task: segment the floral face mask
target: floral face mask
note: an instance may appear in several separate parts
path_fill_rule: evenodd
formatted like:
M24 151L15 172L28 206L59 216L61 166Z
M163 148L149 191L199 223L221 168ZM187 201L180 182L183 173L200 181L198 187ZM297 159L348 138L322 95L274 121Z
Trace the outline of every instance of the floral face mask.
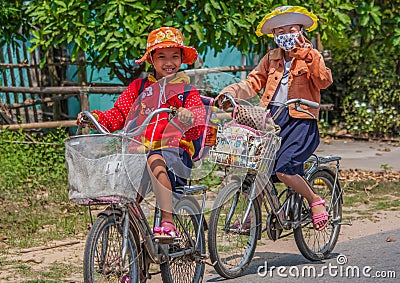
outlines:
M279 35L275 34L274 36L274 40L275 42L278 46L286 51L290 51L294 48L296 44L296 40L299 36L299 33L289 33L287 34L281 34Z

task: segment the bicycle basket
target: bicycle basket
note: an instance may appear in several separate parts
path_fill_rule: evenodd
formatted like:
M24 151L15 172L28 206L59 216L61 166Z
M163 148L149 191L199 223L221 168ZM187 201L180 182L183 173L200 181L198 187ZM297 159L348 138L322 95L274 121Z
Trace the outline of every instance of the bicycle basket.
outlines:
M235 107L233 114L233 119L239 124L244 125L259 131L266 132L272 132L277 135L278 135L280 131L280 127L277 125L275 123L271 116L270 111L263 107L247 105L239 105L238 103Z
M229 123L223 127L218 128L217 143L210 151L209 160L219 165L226 167L237 167L251 170L268 175L269 176L272 172L275 160L276 153L280 146L280 138L271 132L265 133L260 132L245 126L233 123Z
M145 154L128 150L132 144L137 142L129 138L116 135L83 135L65 139L65 155L68 174L69 192L69 199L73 202L84 205L95 203L128 202L134 200L146 165L147 159Z

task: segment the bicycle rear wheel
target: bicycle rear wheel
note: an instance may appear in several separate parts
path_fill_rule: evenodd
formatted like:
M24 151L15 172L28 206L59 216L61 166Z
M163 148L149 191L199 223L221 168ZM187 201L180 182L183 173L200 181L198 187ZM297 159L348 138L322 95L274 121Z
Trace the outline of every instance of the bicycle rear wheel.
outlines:
M160 265L161 276L164 283L193 283L202 282L205 269L205 263L202 259L202 257L205 253L206 249L204 230L202 226L198 235L197 234L200 223L200 216L201 210L197 201L194 197L188 196L183 196L174 206L174 224L181 238L178 242L170 245L169 250L169 254L176 254L183 251L188 251L193 248L192 252L183 255L170 257L169 261ZM198 238L199 244L197 249L195 249L196 239L196 235Z
M140 266L138 257L139 253L138 246L131 232L128 233L127 249L125 257L122 259L123 231L123 222L120 216L116 214L105 215L101 214L94 223L88 235L84 252L84 262L83 266L84 272L84 282L88 283L99 282L139 282Z
M327 205L327 210L329 215L328 226L323 231L318 231L314 229L311 216L312 216L311 211L307 202L302 196L301 200L300 219L304 220L305 225L303 225L294 230L294 236L296 244L303 256L310 260L315 261L327 258L334 248L337 242L340 230L340 223L342 219L342 197L340 193L341 190L338 184L334 187L335 178L333 174L327 170L321 170L312 174L308 180L314 192L320 195L325 201Z
M248 219L241 225L245 212L250 200L247 194L242 191L242 185L238 182L227 184L219 193L214 204L209 223L208 240L210 257L216 271L222 276L226 278L234 278L240 276L247 267L253 257L257 241L260 231L259 226L261 223L260 208L257 200L252 201L250 212Z

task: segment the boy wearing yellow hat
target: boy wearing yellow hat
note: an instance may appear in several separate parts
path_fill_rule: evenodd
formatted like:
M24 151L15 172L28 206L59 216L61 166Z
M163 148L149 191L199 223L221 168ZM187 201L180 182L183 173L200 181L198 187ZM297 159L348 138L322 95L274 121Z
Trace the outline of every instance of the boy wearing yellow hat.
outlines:
M330 69L326 67L321 54L313 48L311 43L304 34L304 30L311 31L317 27L317 18L314 14L299 6L280 6L265 16L258 26L256 32L258 36L266 35L272 37L279 48L270 50L260 61L253 71L240 83L231 85L222 90L216 101L221 102L225 93L229 93L235 97L243 99L248 99L264 89L261 100L263 105L275 113L281 103L294 98L301 98L320 103L320 89L326 89L332 82L332 77ZM312 191L309 185L302 177L304 173L303 164L316 149L320 141L317 121L319 109L314 109L301 105L304 109L314 114L315 118L291 108L284 110L275 121L281 128L282 143L277 155L274 173L278 179L305 197L310 205L313 215L313 222L315 230L323 230L327 226L328 216L324 200Z
M194 47L184 46L182 33L177 29L170 27L162 27L152 31L148 36L146 52L141 59L134 61L138 64L147 62L154 67L154 73L144 78L135 79L118 98L112 108L106 111L93 110L92 113L101 125L111 132L122 129L127 121L129 115L135 112L136 125L140 125L148 114L159 108L175 108L180 125L185 130L185 135L171 131L172 126L168 126L168 113L160 113L147 127L141 141L149 149L148 156L148 168L142 181L142 188L145 189L150 178L159 207L162 212L161 226L154 227L154 238L170 241L178 236L172 217L172 192L176 187L185 185L192 166L193 145L192 141L199 138L203 130L205 108L199 93L194 87L186 88L190 80L186 75L176 76L166 84L153 84L163 78L175 74L179 71L181 64L193 64L199 55ZM81 120L80 113L77 119L78 124ZM178 95L184 93L184 88L187 93Z

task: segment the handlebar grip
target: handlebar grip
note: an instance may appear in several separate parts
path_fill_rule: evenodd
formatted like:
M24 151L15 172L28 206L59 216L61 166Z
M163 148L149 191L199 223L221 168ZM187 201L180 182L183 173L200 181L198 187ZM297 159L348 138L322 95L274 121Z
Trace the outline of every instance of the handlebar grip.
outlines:
M300 103L312 108L317 109L319 108L319 103L314 102L306 99L300 99Z
M87 111L82 111L83 115L87 117L85 118L88 118L88 122L90 122L100 133L104 134L108 134L109 132L105 130L105 129L97 120L92 114L91 112Z
M222 95L224 95L224 99L222 101L222 105L226 104L224 103L228 101L234 106L236 106L236 104L237 104L234 98L230 93L227 92Z

